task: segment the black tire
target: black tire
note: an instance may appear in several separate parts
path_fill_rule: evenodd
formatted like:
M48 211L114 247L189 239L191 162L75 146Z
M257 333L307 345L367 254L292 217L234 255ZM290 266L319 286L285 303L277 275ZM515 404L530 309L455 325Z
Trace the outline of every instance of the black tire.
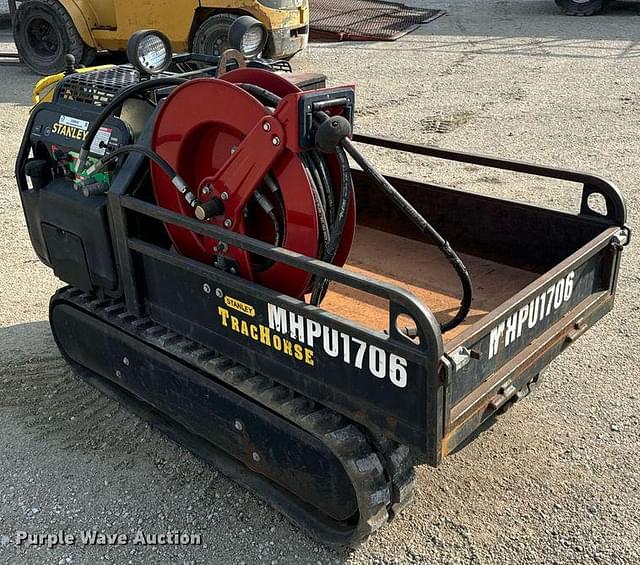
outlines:
M223 13L213 15L204 20L197 29L194 36L191 50L193 53L218 56L231 47L228 38L229 29L233 23L239 16L234 14Z
M64 69L65 54L73 54L78 64L89 64L95 56L95 50L89 48L85 45L76 29L72 19L62 5L56 0L27 0L20 3L16 12L13 25L13 35L20 58L31 70L42 75L48 75L60 72Z
M568 15L577 16L591 16L602 12L608 3L608 0L555 0L557 5Z

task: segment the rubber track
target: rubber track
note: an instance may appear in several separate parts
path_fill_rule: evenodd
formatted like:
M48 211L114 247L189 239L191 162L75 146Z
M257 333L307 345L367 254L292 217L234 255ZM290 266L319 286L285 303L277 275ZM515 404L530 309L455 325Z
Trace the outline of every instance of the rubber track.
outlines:
M412 499L415 482L415 473L409 448L377 435L373 435L336 412L266 377L255 373L213 350L157 324L148 317L140 318L130 314L122 302L98 298L71 287L64 287L51 298L52 307L59 302L69 303L86 311L134 337L163 351L183 362L210 375L289 421L323 442L341 463L350 479L355 492L360 514L349 537L348 544L353 545L361 542L396 516ZM312 536L318 538L318 533L307 529Z

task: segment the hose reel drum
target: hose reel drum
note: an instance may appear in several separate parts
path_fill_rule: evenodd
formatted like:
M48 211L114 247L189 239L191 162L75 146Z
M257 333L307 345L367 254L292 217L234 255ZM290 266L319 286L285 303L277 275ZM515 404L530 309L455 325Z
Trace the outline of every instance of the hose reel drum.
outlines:
M289 81L274 73L258 69L244 68L226 73L219 79L194 79L177 88L168 98L157 117L151 144L153 150L178 171L197 198L199 204L195 208L183 198L167 175L155 163L152 168L153 187L158 203L164 207L307 256L322 258L342 267L349 252L355 230L355 211L353 189L346 157L339 158L336 153L337 140L332 153L321 153L311 138L308 149L300 145L301 137L309 134L300 123L303 119L318 120L318 111L314 112L305 94ZM177 250L186 256L209 263L283 293L299 298L316 288L318 298L322 293L320 281L312 281L309 274L279 263L266 263L244 251L168 224L167 229ZM344 88L325 91L323 108L342 114L351 110L345 105Z

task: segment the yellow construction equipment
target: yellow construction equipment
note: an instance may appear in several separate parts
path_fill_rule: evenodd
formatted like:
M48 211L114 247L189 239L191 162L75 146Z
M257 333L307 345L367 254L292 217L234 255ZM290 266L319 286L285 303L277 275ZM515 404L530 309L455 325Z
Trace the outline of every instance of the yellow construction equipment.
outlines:
M188 51L198 53L218 55L228 48L228 32L232 23L240 16L250 15L259 20L263 28L247 39L265 45L262 55L266 58L290 58L306 46L309 30L309 0L141 0L134 2L126 0L23 0L15 3L12 16L15 42L22 61L38 74L49 75L63 71L65 54L72 54L78 63L89 66L98 51L124 51L132 34L140 29L153 28L162 31L169 39L174 52Z

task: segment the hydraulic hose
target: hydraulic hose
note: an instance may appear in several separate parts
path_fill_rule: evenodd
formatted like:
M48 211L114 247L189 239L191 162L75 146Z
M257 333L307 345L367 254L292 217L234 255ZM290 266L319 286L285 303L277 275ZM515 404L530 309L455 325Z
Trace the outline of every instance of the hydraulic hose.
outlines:
M140 93L154 88L179 85L185 82L194 76L217 70L217 65L172 75L144 81L132 85L121 90L101 112L88 132L82 145L79 157L79 162L82 166L82 170L86 165L86 159L89 153L92 142L103 123L120 108L120 107L127 99Z
M340 188L337 206L330 172L324 155L319 150L315 149L302 154L302 160L312 191L316 208L320 231L319 256L325 262L333 262L340 245L347 219L351 193L351 172L346 154L339 145L336 149L336 154L340 170ZM281 98L269 90L255 85L243 83L237 85L259 100L268 108L275 108L281 102ZM328 280L316 277L313 282L311 303L318 306L325 296L328 288ZM329 118L324 112L315 112L314 121L319 124Z
M334 195L324 156L317 151L311 151L302 157L314 195L320 226L321 245L320 256L326 263L334 260L342 238L348 212L351 182L350 168L346 153L348 153L363 170L393 201L400 209L422 232L430 236L455 270L461 282L463 293L460 307L453 319L439 326L443 333L451 330L461 324L469 314L473 297L473 288L470 276L465 265L449 244L427 220L375 169L357 149L346 136L336 148L336 155L340 168L341 183L338 207L334 212ZM265 89L251 84L241 84L242 88L263 102L266 106L275 108L281 101L280 97ZM324 298L328 289L328 281L324 279L314 280L311 303L316 305L320 304ZM326 113L319 111L314 114L314 123L318 126L330 118Z
M462 284L463 294L460 307L453 319L439 326L443 334L461 324L469 314L473 297L473 287L467 268L448 242L369 162L358 150L349 138L345 136L336 147L335 153L340 169L340 184L339 199L336 207L331 177L324 155L317 150L309 151L302 159L312 190L320 226L319 256L326 262L333 262L341 242L348 213L351 187L351 173L347 153L378 186L418 228L421 232L431 237L455 270ZM84 171L92 142L103 123L120 108L128 98L154 88L179 85L187 81L189 76L205 72L200 70L169 77L154 79L132 85L120 91L102 111L87 133L79 155L77 170L80 175ZM150 149L139 145L128 145L115 150L88 169L85 174L91 175L122 155L128 153L140 153L152 160L165 172L190 206L195 208L199 203L196 196L190 191L186 183L166 161ZM282 99L268 90L251 84L238 84L242 88L262 102L268 108L276 108ZM318 306L325 296L328 288L328 280L316 279L313 283L311 303ZM282 227L272 210L265 210L273 223L277 242L282 242ZM321 124L330 118L323 112L319 111L314 114L314 123ZM268 174L264 182L273 193L278 187Z
M434 241L457 273L463 287L463 296L460 307L454 318L439 327L443 333L451 330L461 324L469 314L473 297L473 289L470 276L465 265L449 244L438 232L366 159L353 144L350 139L346 138L342 140L342 145L348 153L363 170L385 193L412 222L418 227L421 232L430 236Z
M200 204L196 195L191 192L186 182L165 159L151 149L141 145L126 145L115 150L95 163L87 169L86 174L91 176L105 168L109 164L123 155L134 153L142 154L157 164L164 173L170 178L172 183L181 194L187 203L193 208L197 208ZM254 192L254 198L263 209L270 219L273 225L276 239L273 245L280 246L282 242L282 232L279 220L268 200L259 189ZM96 183L104 186L99 192L107 192L109 186L102 183ZM88 193L89 194L98 192L89 188ZM276 193L279 189L276 185Z
M80 176L86 167L86 162L90 152L91 145L96 135L106 120L108 119L118 111L127 99L146 91L156 88L179 85L189 80L183 76L174 76L148 80L134 84L119 91L114 97L102 110L89 129L85 137L79 153L77 171Z
M329 242L325 248L325 252L321 259L327 262L333 262L341 243L348 214L351 192L351 173L347 157L342 147L337 146L336 149L336 154L341 171L340 199L335 216L336 220L332 228L332 234ZM322 279L315 282L312 294L312 304L320 304L326 295L329 284L326 279Z
M147 80L129 86L119 91L109 104L106 105L88 131L81 148L78 161L78 170L80 174L86 166L86 160L89 154L91 145L100 128L109 117L119 110L126 100L136 95L154 88L170 86L177 86L185 82L194 76L216 70L218 65L181 73L170 76Z
M86 176L91 176L100 171L110 163L114 161L123 155L133 153L141 154L153 161L160 167L171 180L172 183L182 195L187 203L193 208L197 207L199 204L197 197L192 193L187 184L166 160L150 149L141 145L126 145L115 150L92 165L86 172Z

